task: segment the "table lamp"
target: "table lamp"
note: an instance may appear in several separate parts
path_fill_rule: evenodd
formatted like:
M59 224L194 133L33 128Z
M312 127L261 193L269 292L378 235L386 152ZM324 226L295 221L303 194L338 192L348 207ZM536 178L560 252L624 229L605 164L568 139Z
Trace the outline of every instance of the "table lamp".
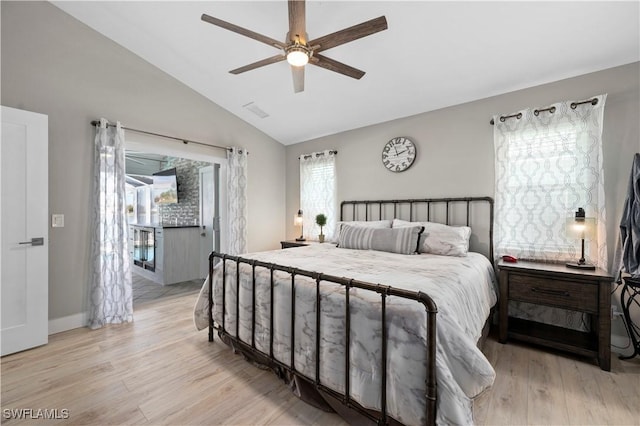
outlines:
M588 270L595 270L595 265L587 263L585 259L585 239L592 239L595 234L595 218L589 218L585 217L585 212L583 208L579 208L575 213L575 217L567 219L566 228L567 237L579 239L581 240L581 258L576 262L570 262L566 263L566 267Z
M301 209L299 209L297 213L294 217L294 225L296 226L300 226L301 228L301 234L299 238L295 238L297 239L295 240L300 242L305 241L305 239L303 233L303 213Z

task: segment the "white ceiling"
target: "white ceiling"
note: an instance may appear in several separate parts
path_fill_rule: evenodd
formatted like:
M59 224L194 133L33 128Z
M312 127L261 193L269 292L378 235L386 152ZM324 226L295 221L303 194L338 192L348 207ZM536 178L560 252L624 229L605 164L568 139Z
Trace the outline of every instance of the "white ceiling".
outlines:
M278 50L259 42L201 21L200 16L205 13L284 42L288 27L287 1L153 1L132 2L54 1L56 6L128 49L285 145L529 87L640 60L640 1L615 2L568 2L342 1L308 1L306 9L307 34L313 39L382 15L388 19L387 30L323 52L326 56L365 71L367 75L357 80L314 66L306 66L305 92L294 94L291 73L285 61L236 75L228 74L229 70L275 55ZM252 102L270 116L261 119L242 106Z

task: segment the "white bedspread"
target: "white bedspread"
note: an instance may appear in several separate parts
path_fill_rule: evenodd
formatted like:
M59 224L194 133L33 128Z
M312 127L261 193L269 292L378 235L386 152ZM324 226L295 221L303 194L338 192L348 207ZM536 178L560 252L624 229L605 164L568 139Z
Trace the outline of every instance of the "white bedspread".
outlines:
M304 247L248 254L243 257L379 284L428 293L438 305L436 370L438 390L437 423L442 424L473 424L472 399L494 383L495 371L476 345L490 310L497 300L493 268L485 257L471 252L466 258L424 254L418 255L402 255L376 251L363 251L338 248L331 244L315 244ZM388 336L387 409L390 415L408 425L425 423L426 312L422 304L395 297L387 297ZM351 320L350 383L351 397L365 407L376 409L380 408L381 354L380 294L353 288L350 293ZM345 337L344 288L338 285L322 282L321 313L320 380L326 386L344 393L344 341ZM296 286L294 363L296 371L315 379L315 281L304 277L296 277ZM274 357L290 366L291 306L291 278L276 270L274 292ZM268 269L257 267L255 345L260 350L269 354L270 273ZM251 344L251 265L241 265L241 299L239 336L245 342ZM230 334L235 335L235 262L227 262L227 274L225 327ZM197 301L194 316L197 328L208 327L207 311L208 287L206 282ZM222 324L222 290L221 267L214 274L214 319L217 324Z

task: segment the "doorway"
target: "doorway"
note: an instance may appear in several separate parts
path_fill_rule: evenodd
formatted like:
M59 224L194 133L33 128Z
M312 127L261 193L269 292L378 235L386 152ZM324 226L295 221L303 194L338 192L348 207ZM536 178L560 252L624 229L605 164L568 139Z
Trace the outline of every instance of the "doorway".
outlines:
M219 185L220 179L220 164L214 164L199 169L200 209L201 244L200 255L200 271L201 277L207 277L209 270L209 265L208 258L211 251L220 252L220 222L219 199L220 189Z
M126 134L127 180L130 184L127 199L130 223L130 251L133 257L136 253L135 229L142 228L147 232L153 229L155 243L153 248L154 270L132 266L132 275L134 305L154 300L198 291L208 273L208 255L213 250L220 251L224 250L226 231L220 212L224 210L226 158L214 155L225 151L196 146L176 146L175 142L169 142L143 136ZM154 174L167 175L170 169L175 169L174 173L177 178L177 200L163 204L153 189ZM149 246L142 252L138 246L140 254L149 254Z

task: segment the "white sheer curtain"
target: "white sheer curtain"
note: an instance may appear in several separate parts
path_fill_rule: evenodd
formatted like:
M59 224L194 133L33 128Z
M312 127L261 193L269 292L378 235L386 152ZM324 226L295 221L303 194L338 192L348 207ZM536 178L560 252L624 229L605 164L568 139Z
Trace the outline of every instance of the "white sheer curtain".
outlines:
M316 215L323 213L327 218L327 222L323 229L323 233L328 241L333 241L333 234L336 226L337 204L336 193L337 183L335 173L336 169L335 162L337 151L328 150L300 156L300 208L303 212L303 229L305 238L317 240L320 233L320 228L315 221Z
M124 132L119 122L114 126L108 126L106 119L101 119L95 139L92 218L91 267L91 284L89 326L94 329L110 323L132 322L133 318L131 262L128 246L128 228L126 216L125 183Z
M233 147L228 150L228 176L227 176L229 232L228 241L228 254L235 255L246 253L247 249L247 185L248 153L245 149Z
M580 207L584 208L587 217L594 217L597 222L597 237L585 242L585 259L589 262L607 271L606 223L602 145L603 113L607 94L593 97L594 102L580 103L569 101L553 104L543 110L527 109L516 113L519 117L507 118L502 121L499 116L494 117L495 177L495 256L510 254L525 259L559 262L577 260L580 256L580 242L566 235L566 221Z

